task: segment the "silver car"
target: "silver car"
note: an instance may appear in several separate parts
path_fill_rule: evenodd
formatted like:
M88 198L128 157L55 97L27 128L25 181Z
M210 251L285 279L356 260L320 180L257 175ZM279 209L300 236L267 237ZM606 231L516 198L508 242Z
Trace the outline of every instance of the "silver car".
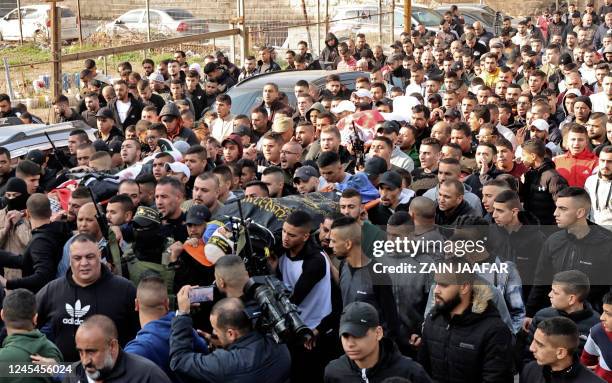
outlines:
M374 34L378 33L379 15L378 9L376 5L355 5L357 6L340 7L336 7L336 12L333 17L330 26L330 31L340 37L360 33L366 34L370 33ZM424 7L412 6L412 24L415 26L422 22L427 29L435 32L439 31L440 22L442 18L439 13ZM403 8L396 7L394 13L394 34L396 39L404 31L404 15ZM387 31L391 23L390 14L384 14L382 18L383 31Z
M178 8L167 8L163 9L153 8L149 8L149 18L152 33L167 36L178 36L202 33L208 32L208 24L205 20L194 17L193 14L186 10ZM113 21L99 28L111 36L128 32L147 34L147 16L145 7L126 12Z

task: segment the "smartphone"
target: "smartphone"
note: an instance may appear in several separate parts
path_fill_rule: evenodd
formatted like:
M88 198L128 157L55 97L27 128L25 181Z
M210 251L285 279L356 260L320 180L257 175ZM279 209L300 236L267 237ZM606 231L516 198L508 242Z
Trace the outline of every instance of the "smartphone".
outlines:
M213 299L213 286L206 286L202 287L192 288L189 293L189 297L190 303L198 303L212 301Z

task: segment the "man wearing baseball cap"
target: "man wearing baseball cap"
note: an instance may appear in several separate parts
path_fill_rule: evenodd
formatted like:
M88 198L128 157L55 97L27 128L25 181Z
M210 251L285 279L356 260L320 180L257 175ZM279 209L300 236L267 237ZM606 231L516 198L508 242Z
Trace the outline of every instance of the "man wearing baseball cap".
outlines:
M339 331L342 344L345 354L339 358L330 362L325 369L325 382L333 383L370 382L379 382L391 377L403 377L414 383L432 382L423 367L409 358L401 355L396 345L391 339L384 337L384 332L380 322L377 310L369 303L357 301L347 305L343 311L341 318Z
M294 185L300 194L305 194L313 192L316 192L319 184L319 173L314 167L307 165L308 166L303 166L297 169L294 174L293 181Z
M380 194L380 198L371 203L366 206L368 217L372 224L379 225L386 227L388 221L392 214L398 211L408 211L409 201L414 197L415 192L409 189L402 189L402 178L400 174L395 171L387 171L381 175L378 185L378 189Z

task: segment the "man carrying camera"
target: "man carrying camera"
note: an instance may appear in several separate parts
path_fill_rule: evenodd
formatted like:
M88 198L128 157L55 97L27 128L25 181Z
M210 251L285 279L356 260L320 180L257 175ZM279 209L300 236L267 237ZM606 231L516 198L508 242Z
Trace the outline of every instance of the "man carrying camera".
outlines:
M239 298L225 298L215 304L210 315L210 321L213 328L213 335L217 338L220 348L207 355L196 353L193 349L193 322L190 316L191 303L189 294L192 286L186 285L177 294L178 309L172 323L172 331L170 341L170 367L174 371L187 376L191 379L227 383L233 382L270 383L289 381L291 358L286 345L275 343L272 337L253 330L251 321L244 310L244 305Z

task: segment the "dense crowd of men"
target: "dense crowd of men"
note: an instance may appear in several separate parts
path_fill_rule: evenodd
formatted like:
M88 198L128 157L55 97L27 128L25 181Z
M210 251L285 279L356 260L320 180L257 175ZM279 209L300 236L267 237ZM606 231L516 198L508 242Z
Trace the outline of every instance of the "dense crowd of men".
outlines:
M127 61L120 64L113 80L98 71L94 60L86 60L80 77L85 85L79 104L73 108L65 95L53 100L56 122L83 122L70 133L66 153L32 150L19 159L0 147L0 252L3 336L0 363L75 363L67 381L76 382L513 382L518 375L521 382L612 382L612 169L612 0L605 0L598 12L590 1L583 10L570 2L567 13L547 11L520 21L515 29L507 17L496 36L479 22L467 25L456 5L444 14L437 32L419 25L387 49L367 42L363 33L342 42L330 32L318 56L303 41L283 56L288 67L282 69L272 48L262 47L239 68L220 52L190 65L183 51L164 61L143 60L140 70ZM270 274L282 281L312 336L278 342L250 316L254 302L244 291L250 276L241 254L233 254L230 230L218 213L235 200L310 198L316 192L338 204L320 220L302 208L283 215L279 251L265 255ZM270 76L250 114L233 114L229 89L253 76ZM102 202L71 174L94 174L119 180L117 194ZM0 93L0 117L17 117L27 124L39 119ZM321 88L300 78L304 70L331 68ZM295 82L291 91L280 89L270 72L293 71ZM445 244L444 248L413 245L414 252L385 246L404 242ZM202 287L213 285L209 299L195 300ZM361 72L352 84L342 80L347 71ZM469 241L484 245L467 250L459 245Z

